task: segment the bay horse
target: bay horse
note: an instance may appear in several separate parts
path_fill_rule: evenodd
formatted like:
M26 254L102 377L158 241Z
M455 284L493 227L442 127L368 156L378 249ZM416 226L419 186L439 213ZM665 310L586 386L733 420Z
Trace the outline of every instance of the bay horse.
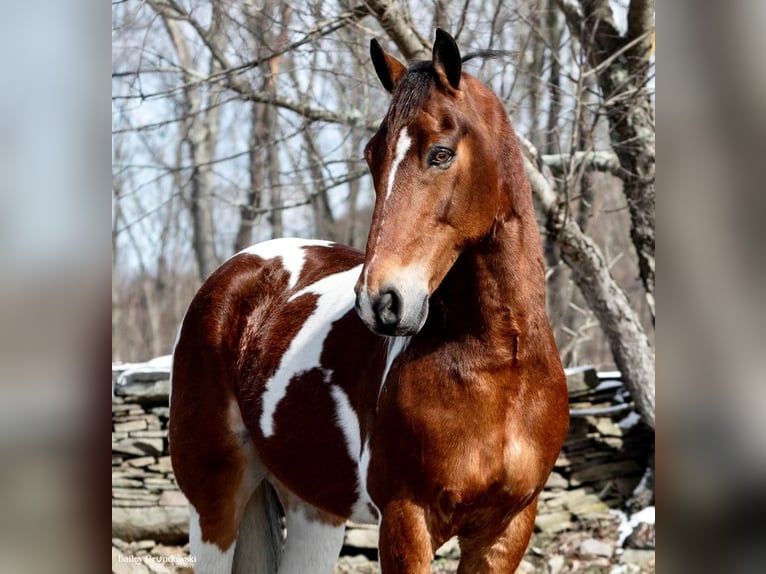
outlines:
M379 560L384 574L429 572L435 549L454 535L460 540L460 573L512 573L521 561L533 529L537 499L554 464L568 428L567 385L546 313L544 268L540 238L519 146L501 101L488 87L462 70L461 54L449 33L437 29L431 61L416 62L408 68L372 40L371 58L382 85L392 96L389 110L364 151L377 195L365 253L323 240L277 239L246 248L215 271L197 292L183 321L174 353L169 431L172 462L178 484L190 502L190 546L198 574L249 571L290 574L331 573L343 543L345 521L379 522Z

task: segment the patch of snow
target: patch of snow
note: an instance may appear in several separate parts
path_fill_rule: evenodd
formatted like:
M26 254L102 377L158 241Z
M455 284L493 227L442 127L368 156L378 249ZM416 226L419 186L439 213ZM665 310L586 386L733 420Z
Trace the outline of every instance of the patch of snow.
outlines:
M628 518L625 512L618 510L612 510L611 513L617 516L620 522L617 532L618 536L617 545L619 549L631 533L642 523L655 524L655 506L649 506L635 513Z

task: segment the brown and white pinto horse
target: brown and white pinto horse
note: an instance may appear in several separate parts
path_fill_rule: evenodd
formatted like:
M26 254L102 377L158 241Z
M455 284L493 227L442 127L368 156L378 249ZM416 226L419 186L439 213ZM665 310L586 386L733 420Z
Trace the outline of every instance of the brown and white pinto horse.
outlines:
M208 279L193 300L183 322L174 356L169 443L177 482L191 503L190 543L197 573L247 571L295 574L331 572L342 544L345 520L380 521L380 562L384 573L429 573L434 551L451 536L460 537L460 573L513 572L521 560L533 528L537 498L548 477L569 426L566 382L546 314L543 257L530 192L516 138L501 101L485 85L462 71L461 56L452 37L438 29L431 62L417 62L408 69L372 41L371 56L382 85L394 96L387 114L365 149L377 196L366 254L329 242L282 239L258 244L234 256Z

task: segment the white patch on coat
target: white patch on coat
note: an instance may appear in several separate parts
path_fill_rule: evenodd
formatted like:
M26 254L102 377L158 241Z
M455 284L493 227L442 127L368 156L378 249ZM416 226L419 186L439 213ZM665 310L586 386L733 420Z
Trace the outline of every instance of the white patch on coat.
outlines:
M232 570L234 556L236 544L236 539L227 550L222 550L216 545L202 540L202 535L199 514L191 503L189 506L190 522L189 538L190 554L194 560L194 568L195 572L215 574L230 574Z
M287 532L286 541L279 568L278 574L328 573L332 571L340 553L344 538L345 530L345 524L335 526L307 516L303 505L286 511L286 528Z
M412 338L408 336L403 336L401 337L389 337L387 340L387 354L386 363L381 380L378 397L379 398L393 363L396 359L408 346Z
M370 499L366 489L367 467L369 463L369 450L368 448L366 461L361 444L361 431L358 417L351 404L348 397L340 386L332 386L331 393L336 405L336 415L337 423L344 435L348 452L351 460L357 464L357 482L358 488L357 499L351 509L351 519L357 522L368 523L375 519L369 509Z
M366 524L374 524L380 520L381 514L378 508L372 501L367 489L367 484L368 472L371 454L369 442L365 441L361 454L358 460L359 494L359 498L352 508L352 514L350 518L354 522ZM378 511L378 519L370 510L370 505Z
M286 396L289 383L295 377L318 366L324 342L332 327L333 323L353 308L354 302L353 286L360 273L361 264L346 271L329 275L297 292L290 297L290 302L305 294L315 294L319 296L313 313L308 317L282 357L277 371L266 383L263 395L263 409L260 421L261 430L266 438L274 434L274 415L280 401ZM325 378L332 374L325 373Z
M288 288L293 289L297 283L305 261L305 253L304 248L311 246L320 246L327 247L333 244L332 242L321 240L312 240L297 238L280 238L256 244L245 249L240 252L255 255L263 259L268 260L278 257L282 259L282 266L289 274L289 281Z

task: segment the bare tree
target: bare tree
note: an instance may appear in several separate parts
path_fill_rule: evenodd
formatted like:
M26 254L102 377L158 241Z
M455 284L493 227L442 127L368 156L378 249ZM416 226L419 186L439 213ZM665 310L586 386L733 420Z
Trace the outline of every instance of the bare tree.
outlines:
M125 40L116 46L114 78L115 136L122 138L119 160L126 170L115 184L113 243L116 308L124 311L143 275L162 278L141 291L146 298L172 298L174 321L180 320L186 286L191 290L226 256L257 239L297 233L363 245L373 193L360 152L365 141L377 127L387 102L366 60L370 36L393 45L407 61L428 57L433 25L450 27L466 51L490 48L507 52L503 57L473 61L471 71L492 86L505 101L519 133L529 137L527 170L535 192L548 260L551 315L565 359L616 365L622 370L637 406L650 426L654 426L654 127L651 88L651 42L654 2L632 0L627 11L627 31L621 34L608 0L529 0L476 2L437 0L431 3L345 0L336 6L314 0L287 3L279 0L232 3L221 0L191 6L177 0L128 1L114 6L116 36ZM146 334L159 342L150 348L169 350L164 316L151 327L149 306L139 301ZM615 223L630 215L630 232ZM635 302L640 292L646 303Z

